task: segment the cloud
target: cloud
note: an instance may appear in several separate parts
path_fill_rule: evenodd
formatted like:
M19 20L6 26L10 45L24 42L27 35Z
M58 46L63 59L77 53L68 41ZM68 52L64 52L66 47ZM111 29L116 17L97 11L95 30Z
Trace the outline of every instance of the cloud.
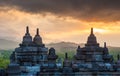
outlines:
M81 25L86 25L83 23L77 22L76 20L66 19L65 20L60 18L55 17L57 16L51 15L44 17L40 15L36 15L30 14L16 10L11 10L5 13L6 12L0 12L0 28L1 26L0 31L1 29L0 35L1 37L0 38L8 39L12 40L14 39L16 41L21 41L22 39L22 37L25 33L25 27L28 26L30 27L30 32L33 37L34 37L34 36L36 32L36 28L40 28L40 33L43 38L44 41L46 42L50 42L59 41L63 39L64 38L68 38L72 36L73 35L77 35L75 34L79 35L80 34L75 32L77 31L81 31L85 29L86 27ZM59 33L59 37L58 35Z
M103 21L107 22L114 21L120 21L120 14L119 16L120 10L120 0L0 0L0 6L2 7L17 8L19 10L24 11L30 13L36 14L41 13L49 13L53 14L57 16L64 17L70 17L86 21Z

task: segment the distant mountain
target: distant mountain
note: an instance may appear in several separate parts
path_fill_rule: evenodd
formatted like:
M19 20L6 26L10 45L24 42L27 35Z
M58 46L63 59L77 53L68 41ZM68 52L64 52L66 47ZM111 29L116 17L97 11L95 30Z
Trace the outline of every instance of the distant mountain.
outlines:
M46 45L48 48L53 47L55 48L57 52L68 51L76 51L76 50L79 44L82 48L84 45L84 43L78 44L70 42L60 42L58 43L51 43ZM109 51L119 51L120 53L120 47L116 47L108 46Z
M0 49L8 50L9 49L13 49L17 47L19 43L11 40L1 39L0 40Z
M78 45L82 46L83 48L84 44L78 44L71 42L59 42L57 43L51 43L46 45L48 48L53 47L55 48L57 52L62 52L69 51L73 51L77 49Z

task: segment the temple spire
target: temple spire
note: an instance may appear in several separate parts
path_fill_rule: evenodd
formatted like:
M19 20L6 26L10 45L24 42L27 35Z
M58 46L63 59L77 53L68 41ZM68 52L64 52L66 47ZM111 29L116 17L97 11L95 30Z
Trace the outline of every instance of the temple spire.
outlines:
M93 28L91 28L91 32L88 38L87 42L88 43L84 45L87 46L99 46L99 42L98 44L97 41L96 37L93 32Z
M32 37L30 35L29 31L29 27L27 26L26 28L26 32L24 38L23 36L23 40L22 44L27 45L32 43Z
M93 28L91 28L91 34L93 34Z
M26 30L26 34L29 34L29 27L27 25Z
M43 43L42 44L42 39L39 34L39 28L37 28L35 38L34 36L33 42L38 45L42 45Z
M37 28L36 35L39 35L39 28Z

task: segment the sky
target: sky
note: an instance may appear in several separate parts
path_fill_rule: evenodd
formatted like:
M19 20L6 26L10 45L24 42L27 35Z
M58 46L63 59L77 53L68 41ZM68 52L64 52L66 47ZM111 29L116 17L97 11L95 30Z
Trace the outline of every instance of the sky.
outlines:
M120 45L120 0L0 0L0 38L2 39L6 39L15 41L20 42L22 41L22 38L25 33L25 30L26 26L29 26L32 37L34 37L36 29L37 28L41 29L40 30L40 34L43 39L43 43L59 42L63 41L68 42L82 43L86 43L87 39L88 35L89 37L91 27L95 28L94 29L94 32L97 37L97 41L101 44L101 47L105 41L106 42L108 46L115 46L119 47Z

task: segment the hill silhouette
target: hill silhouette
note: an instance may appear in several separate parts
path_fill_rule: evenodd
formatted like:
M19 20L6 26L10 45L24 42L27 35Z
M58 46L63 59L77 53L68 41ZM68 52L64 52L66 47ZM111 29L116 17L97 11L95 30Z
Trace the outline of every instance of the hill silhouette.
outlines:
M13 49L18 46L19 43L11 40L1 39L0 40L0 47L1 51L3 48L4 50Z

